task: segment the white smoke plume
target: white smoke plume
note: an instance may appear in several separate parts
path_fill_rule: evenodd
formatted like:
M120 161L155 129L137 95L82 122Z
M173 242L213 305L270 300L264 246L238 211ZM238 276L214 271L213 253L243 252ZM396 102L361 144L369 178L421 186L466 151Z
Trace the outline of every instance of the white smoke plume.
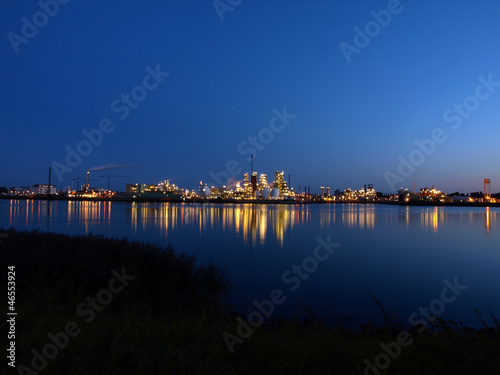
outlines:
M110 169L119 169L138 168L142 168L142 166L134 165L123 165L112 163L103 165L99 166L96 166L88 169L88 171L100 171Z

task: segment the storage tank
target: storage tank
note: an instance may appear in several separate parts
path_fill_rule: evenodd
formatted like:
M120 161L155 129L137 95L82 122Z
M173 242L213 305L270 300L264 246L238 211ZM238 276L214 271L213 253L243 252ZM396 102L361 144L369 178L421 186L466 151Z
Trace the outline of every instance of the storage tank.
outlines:
M271 199L279 199L280 191L279 193L279 188L274 188L271 192Z
M270 195L270 190L269 188L265 188L264 190L263 188L262 196L263 194L263 199L269 199Z
M260 197L261 195L259 190L256 190L255 193L255 197L256 199L260 199Z
M204 186L202 190L202 195L205 199L206 198L210 197L210 193L211 191L209 187L208 186Z

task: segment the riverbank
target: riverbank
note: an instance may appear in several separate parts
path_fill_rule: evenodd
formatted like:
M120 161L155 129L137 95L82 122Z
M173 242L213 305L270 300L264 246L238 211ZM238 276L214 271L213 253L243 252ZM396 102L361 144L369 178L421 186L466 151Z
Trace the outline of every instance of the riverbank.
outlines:
M310 310L308 320L269 319L259 327L244 328L238 316L224 305L224 298L230 291L230 276L225 268L211 264L198 266L194 258L176 254L171 247L163 248L147 243L131 242L124 239L109 239L98 236L74 236L10 230L2 236L0 246L2 268L7 272L7 266L15 266L15 308L17 312L15 330L15 363L48 374L326 374L417 374L428 373L451 374L496 374L500 364L500 334L497 327L473 330L451 322L434 321L424 333L411 330L405 338L403 326L387 314L382 325L367 323L356 333L341 326L327 327ZM7 307L6 293L2 293L1 302ZM8 373L31 373L18 371L8 368ZM6 289L7 279L3 276L1 284ZM377 365L388 368L384 373Z

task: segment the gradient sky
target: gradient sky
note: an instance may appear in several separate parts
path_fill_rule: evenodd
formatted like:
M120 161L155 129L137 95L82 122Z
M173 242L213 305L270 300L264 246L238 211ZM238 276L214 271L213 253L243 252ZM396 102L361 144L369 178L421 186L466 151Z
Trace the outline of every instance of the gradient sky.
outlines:
M55 162L65 164L68 146L74 149L85 138L81 131L97 128L102 119L109 118L115 128L70 172L63 173L60 182L53 172L53 181L61 188L71 185L71 178L83 177L88 168L111 163L142 166L138 168L93 172L93 185L106 186L105 173L131 176L110 181L113 188L123 191L125 182L152 182L168 178L181 187L196 188L200 180L211 182L210 172L224 171L229 160L243 170L235 177L241 180L243 172L251 170L247 154L243 155L237 149L249 136L268 135L274 108L296 115L269 143L255 153L255 171L272 174L279 169L291 174L292 187L308 185L317 193L321 184L335 189L358 188L371 182L378 191L391 191L384 174L389 171L397 175L400 155L407 159L417 147L415 141L430 137L434 129L442 128L447 139L433 150L413 172L395 185L423 187L433 185L449 192L483 190L482 179L491 177L493 193L500 191L500 85L478 90L482 99L469 98L467 107L474 108L455 130L456 120L446 122L442 115L476 93L480 76L500 83L500 4L497 0L469 1L447 1L402 0L390 22L378 32L373 28L370 43L351 55L349 64L339 45L344 42L354 46L355 28L375 27L371 13L388 9L388 1L243 1L219 17L212 1L69 1L30 38L14 48L8 33L23 36L23 18L45 22L36 1L2 1L0 5L1 103L0 186L19 186L47 182L48 167ZM143 82L148 66L155 69L170 73L122 120L123 112L112 111L111 104Z

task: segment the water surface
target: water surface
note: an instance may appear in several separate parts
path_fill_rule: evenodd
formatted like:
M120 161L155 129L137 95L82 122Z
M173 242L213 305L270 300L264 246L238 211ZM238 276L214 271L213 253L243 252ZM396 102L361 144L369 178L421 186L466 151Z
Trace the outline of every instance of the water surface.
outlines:
M162 245L172 244L176 251L196 256L199 265L211 261L220 265L227 265L234 284L230 300L240 312L248 313L254 309L251 301L267 299L274 289L281 289L287 301L276 307L275 316L304 317L301 301L323 317L335 320L350 318L353 326L371 319L379 320L380 315L367 292L377 296L388 309L394 308L403 321L420 308L434 304L434 311L441 309L439 302L445 278L468 286L453 302L444 304L440 316L476 326L475 307L489 316L489 307L500 316L500 208L416 207L364 204L282 205L96 202L77 201L0 200L0 226L75 234L102 234L107 236L149 241ZM326 260L313 262L319 238L329 241L340 244ZM325 255L326 251L318 250L317 254ZM299 265L301 273L293 274Z

